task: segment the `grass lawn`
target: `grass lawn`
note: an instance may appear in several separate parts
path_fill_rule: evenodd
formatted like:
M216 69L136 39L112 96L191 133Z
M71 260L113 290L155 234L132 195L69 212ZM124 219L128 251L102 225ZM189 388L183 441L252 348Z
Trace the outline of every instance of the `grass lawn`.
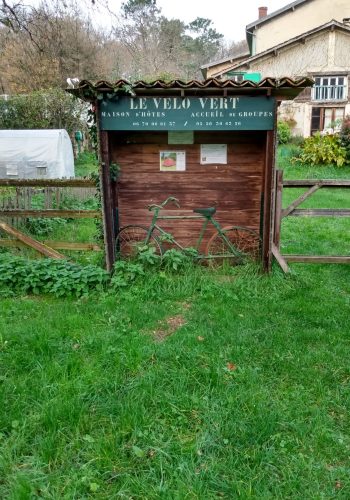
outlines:
M281 241L281 250L283 254L328 255L350 255L350 217L288 217L282 220ZM284 179L350 179L350 167L298 167L290 165L290 157L294 149L283 145L279 150L277 162L278 167L284 170ZM332 208L337 209L350 208L350 189L333 188L321 188L297 208ZM283 197L283 207L287 206L307 190L306 188L284 188Z
M114 295L101 295L83 299L57 299L25 296L0 300L0 498L23 500L36 498L55 499L233 499L350 499L350 330L349 317L350 295L350 266L291 264L292 274L284 276L276 265L271 276L261 276L252 265L214 271L199 267L176 273L150 273L144 280ZM294 238L295 227L286 225L281 241ZM345 254L346 232L338 245Z

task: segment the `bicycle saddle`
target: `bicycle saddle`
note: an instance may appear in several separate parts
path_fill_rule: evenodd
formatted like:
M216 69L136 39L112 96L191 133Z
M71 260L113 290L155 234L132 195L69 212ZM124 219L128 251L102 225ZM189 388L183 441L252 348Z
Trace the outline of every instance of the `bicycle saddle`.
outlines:
M214 215L216 212L216 207L210 207L206 208L198 208L193 210L193 212L198 213L206 217L210 217Z

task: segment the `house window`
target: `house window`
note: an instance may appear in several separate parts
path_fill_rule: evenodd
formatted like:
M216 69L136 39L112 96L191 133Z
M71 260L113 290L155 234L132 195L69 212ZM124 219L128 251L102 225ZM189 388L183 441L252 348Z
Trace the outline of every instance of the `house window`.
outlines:
M345 100L347 97L346 78L343 76L323 76L321 77L315 77L315 84L312 90L312 99L316 101L336 101Z
M330 107L312 107L311 128L311 135L318 131L323 131L332 128L338 127L344 118L344 114L345 108L341 107L334 108Z

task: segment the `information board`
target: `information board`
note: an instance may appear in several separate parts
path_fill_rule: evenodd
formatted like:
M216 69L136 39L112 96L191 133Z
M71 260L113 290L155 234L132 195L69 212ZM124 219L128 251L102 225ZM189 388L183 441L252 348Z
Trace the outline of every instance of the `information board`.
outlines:
M145 130L164 131L175 130L179 131L188 130L272 130L274 126L275 98L265 96L249 97L139 97L120 96L117 100L103 100L100 104L100 130L123 130L127 131Z

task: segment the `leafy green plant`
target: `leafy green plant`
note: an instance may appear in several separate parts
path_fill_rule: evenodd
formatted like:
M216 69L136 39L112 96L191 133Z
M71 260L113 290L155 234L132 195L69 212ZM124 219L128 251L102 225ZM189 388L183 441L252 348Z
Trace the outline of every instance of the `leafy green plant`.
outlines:
M163 256L163 263L165 268L169 270L177 271L190 263L192 263L194 255L190 250L187 252L180 251L174 248L173 248L166 251Z
M159 265L161 261L161 256L156 253L156 249L154 247L147 245L142 245L138 248L137 261L140 263L146 266L152 266Z
M34 236L47 236L54 232L57 228L67 223L67 220L63 218L40 218L30 217L26 219L26 220L24 225L29 232Z
M120 173L120 165L114 162L110 164L110 177L112 182L116 182L118 180Z
M39 260L29 260L7 254L0 254L0 288L15 294L52 294L57 297L70 296L74 296L78 297L87 295L93 291L100 291L104 290L109 281L109 274L99 267L90 265L83 267L66 261L60 260L45 259Z
M144 276L145 274L144 268L141 263L134 262L122 260L119 260L114 263L113 273L110 284L112 289L124 288L132 284L139 278Z
M340 142L342 147L345 148L346 152L346 159L349 164L350 162L350 115L348 115L344 120L341 127L340 136Z
M48 89L34 92L30 94L12 96L7 100L0 100L0 122L2 128L13 129L60 129L65 128L72 137L76 130L85 130L85 123L82 117L87 107L85 103L76 99L61 89Z
M304 143L305 139L302 135L292 135L289 142L290 144L295 146L296 147L302 147Z
M343 166L346 162L346 157L347 151L342 145L339 135L326 135L322 136L319 132L313 136L305 139L301 154L298 158L294 158L294 161L302 165L309 165L314 166L323 164L328 165L334 164L339 167Z
M285 144L289 142L292 136L290 127L286 121L278 121L277 126L277 137L279 144Z
M96 106L95 105L91 105L87 112L87 121L88 131L90 142L97 158L99 154L99 150L98 152L99 146L97 128Z
M87 177L91 174L98 173L98 164L97 157L95 153L90 151L84 151L79 154L75 160L75 175L78 177Z

